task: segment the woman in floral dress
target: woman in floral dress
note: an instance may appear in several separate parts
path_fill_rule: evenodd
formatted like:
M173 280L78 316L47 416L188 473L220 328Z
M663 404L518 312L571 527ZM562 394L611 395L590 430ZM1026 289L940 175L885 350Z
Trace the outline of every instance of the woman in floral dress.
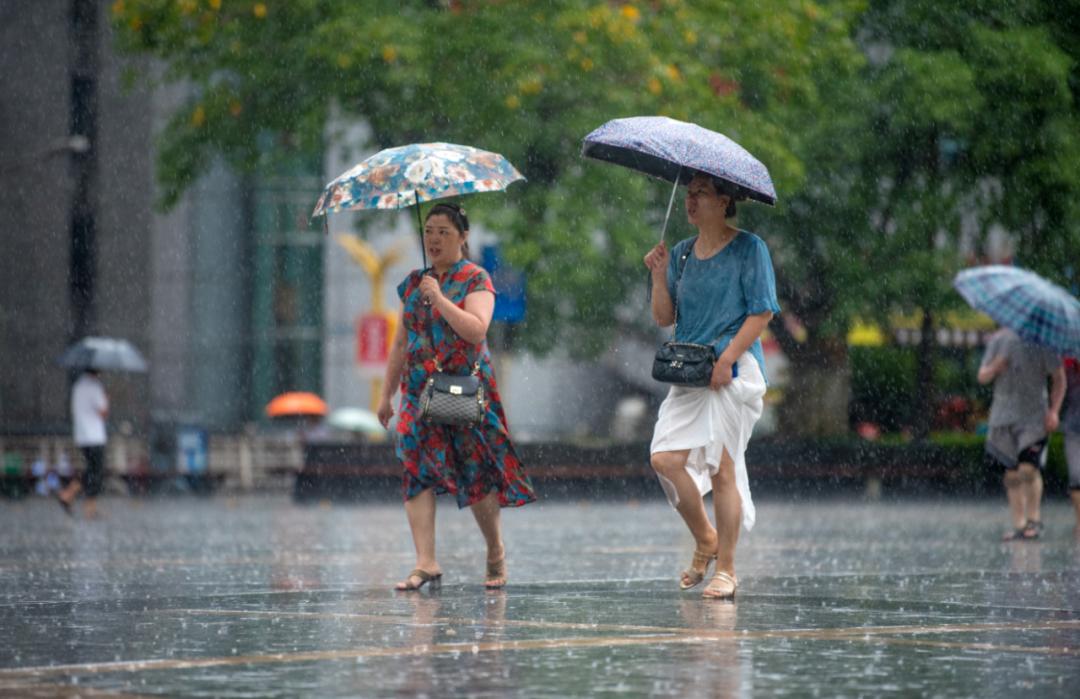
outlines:
M405 508L417 553L416 567L394 589L417 590L427 583L439 585L442 573L435 554L435 495L445 493L455 495L459 508L470 507L487 544L486 588L502 588L506 583L505 553L501 534L500 508L521 506L535 500L534 492L511 443L485 339L494 308L494 288L486 270L466 259L469 226L464 210L455 204L440 203L431 208L424 224L423 242L430 267L412 272L397 288L403 304L402 318L392 346L378 414L385 427L394 413L390 400L400 383L401 395L397 425L397 454L403 465L403 489ZM436 371L436 363L448 374L468 375L477 362L487 401L486 417L480 426L451 426L424 422L420 418L420 394L429 376Z

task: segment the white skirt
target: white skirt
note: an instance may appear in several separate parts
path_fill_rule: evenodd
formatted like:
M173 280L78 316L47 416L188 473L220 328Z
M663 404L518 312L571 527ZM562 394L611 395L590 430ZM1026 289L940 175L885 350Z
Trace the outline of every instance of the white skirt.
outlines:
M766 384L757 362L749 352L738 359L738 375L732 383L716 391L706 388L672 386L660 408L649 453L689 450L686 470L703 496L712 490L712 476L717 473L725 448L733 459L736 485L742 504L742 526L749 532L755 521L755 510L751 497L745 460L745 452L754 425L762 414ZM661 477L661 482L671 506L678 506L678 495Z

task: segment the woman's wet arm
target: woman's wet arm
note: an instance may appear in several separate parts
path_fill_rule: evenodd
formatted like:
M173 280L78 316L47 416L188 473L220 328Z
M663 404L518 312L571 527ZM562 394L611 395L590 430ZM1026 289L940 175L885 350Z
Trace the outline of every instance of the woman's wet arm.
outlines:
M466 297L463 309L444 297L439 302L438 307L444 318L454 331L463 339L472 344L478 344L484 341L493 315L495 298L493 292L486 290L471 292Z
M771 310L758 314L748 315L732 340L719 358L721 362L732 365L749 349L765 330L773 316Z

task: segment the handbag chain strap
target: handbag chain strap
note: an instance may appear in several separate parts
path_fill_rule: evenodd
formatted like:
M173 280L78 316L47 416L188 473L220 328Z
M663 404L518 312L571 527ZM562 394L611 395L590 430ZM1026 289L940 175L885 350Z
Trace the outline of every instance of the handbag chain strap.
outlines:
M429 340L434 358L436 372L442 372L443 370L438 351L434 340L433 327L435 322L434 309L430 304L425 303L428 309L428 320L427 327ZM473 363L471 375L476 376L480 374L480 362L478 357ZM466 353L466 358L468 361L468 353Z

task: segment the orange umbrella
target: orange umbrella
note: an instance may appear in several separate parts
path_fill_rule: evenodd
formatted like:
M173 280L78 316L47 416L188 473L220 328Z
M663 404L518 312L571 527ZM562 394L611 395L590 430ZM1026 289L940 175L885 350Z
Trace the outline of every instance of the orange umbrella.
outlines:
M266 407L266 412L269 417L275 417L309 415L325 416L328 412L328 406L320 397L315 394L307 392L288 392L275 397Z

